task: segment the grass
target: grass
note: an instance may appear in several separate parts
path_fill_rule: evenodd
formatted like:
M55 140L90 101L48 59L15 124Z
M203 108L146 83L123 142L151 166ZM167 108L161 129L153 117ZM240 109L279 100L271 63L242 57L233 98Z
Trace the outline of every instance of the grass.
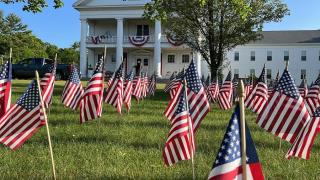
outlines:
M161 89L157 90L156 96L139 103L133 101L131 114L118 115L114 107L104 104L103 117L83 125L79 125L79 113L64 108L60 102L60 97L64 82L56 82L52 109L49 116L49 122L58 179L192 179L191 161L185 161L168 168L164 166L162 158L162 151L170 125L168 121L162 114L168 102L168 97ZM320 147L319 137L316 141L309 161L295 159L287 160L283 157L289 148L289 144L283 142L279 150L279 140L262 130L254 123L256 116L247 111L247 119L263 168L264 173L267 179L319 179ZM12 151L0 144L0 179L51 179L51 165L45 128L43 127L17 151ZM195 170L197 179L206 179L211 168L225 131L232 112L218 110L215 104L211 111L204 120L196 136L197 144L197 150L195 160ZM13 84L13 103L23 93L29 81L15 80Z

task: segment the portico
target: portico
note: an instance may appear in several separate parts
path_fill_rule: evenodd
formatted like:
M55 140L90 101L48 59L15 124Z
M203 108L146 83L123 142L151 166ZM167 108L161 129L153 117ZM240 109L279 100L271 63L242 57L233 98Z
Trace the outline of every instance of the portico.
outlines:
M144 4L149 1L127 1L121 2L113 0L105 1L85 0L87 1L79 1L74 4L75 8L80 11L81 32L80 55L80 69L83 77L90 77L92 69L98 59L102 57L104 45L107 47L107 57L106 70L112 72L116 70L120 65L123 59L126 65L127 71L135 70L138 60L142 64L141 69L151 74L155 74L159 77L169 78L172 72L183 68L193 58L197 61L199 72L201 71L201 54L194 54L194 57L191 57L193 54L186 44L178 43L166 36L160 21L150 22L143 19L142 16L144 9ZM176 68L171 68L172 65Z

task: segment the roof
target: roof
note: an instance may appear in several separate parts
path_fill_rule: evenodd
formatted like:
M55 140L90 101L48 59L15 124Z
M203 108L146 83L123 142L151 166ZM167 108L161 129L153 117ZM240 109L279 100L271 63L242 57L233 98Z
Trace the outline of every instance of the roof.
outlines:
M284 44L303 43L320 43L320 30L292 30L286 31L288 30L284 31L264 31L262 32L263 38L254 42L248 43L251 44Z

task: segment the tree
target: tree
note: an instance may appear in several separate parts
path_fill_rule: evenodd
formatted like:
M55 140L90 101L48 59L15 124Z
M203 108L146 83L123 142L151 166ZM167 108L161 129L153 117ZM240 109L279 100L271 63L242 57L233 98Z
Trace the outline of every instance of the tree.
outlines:
M0 34L8 34L12 35L16 33L31 33L31 31L27 29L27 25L23 24L20 18L21 17L19 17L12 13L11 12L8 16L4 17L1 14L0 17Z
M21 33L17 33L14 35L6 35L0 34L0 55L5 55L7 59L10 47L13 49L13 61L14 63L19 61L25 58L36 57L47 57L47 55L45 45L40 39L29 33L23 33L19 32Z
M80 46L80 42L74 42L71 46L72 49L79 51Z
M59 49L58 56L58 57L61 62L62 63L66 63L70 64L72 63L79 64L80 55L79 51L77 51L71 47L72 48L67 48Z
M289 14L288 6L280 0L257 0L255 1L249 0L176 0L153 0L145 5L145 10L144 17L151 20L161 20L166 29L166 33L170 36L174 36L185 41L188 46L194 50L200 52L202 56L208 63L212 78L216 77L218 71L223 65L226 52L237 46L262 38L261 32L265 23L281 21L284 16Z
M23 11L33 12L34 13L41 12L43 8L48 7L46 0L0 0L0 2L7 4L10 4L19 3L23 4ZM63 0L53 0L54 5L52 6L56 9L62 7L64 5L62 1Z
M53 45L49 43L45 43L46 49L46 53L48 57L48 58L53 59L55 58L55 53L56 55L59 51L59 48L55 45Z

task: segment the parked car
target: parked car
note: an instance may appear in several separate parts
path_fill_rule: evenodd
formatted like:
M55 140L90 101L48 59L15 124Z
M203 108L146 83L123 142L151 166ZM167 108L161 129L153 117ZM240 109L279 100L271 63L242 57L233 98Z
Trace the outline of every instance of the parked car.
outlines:
M45 73L45 72L49 65L53 64L55 62L51 59L43 58L30 58L22 60L16 64L12 64L12 72L13 78L22 78L20 79L27 78L31 78L35 77L35 73L36 69L39 73L40 77L42 77ZM66 80L68 77L71 71L72 65L70 64L57 64L56 75L56 79L59 80Z

